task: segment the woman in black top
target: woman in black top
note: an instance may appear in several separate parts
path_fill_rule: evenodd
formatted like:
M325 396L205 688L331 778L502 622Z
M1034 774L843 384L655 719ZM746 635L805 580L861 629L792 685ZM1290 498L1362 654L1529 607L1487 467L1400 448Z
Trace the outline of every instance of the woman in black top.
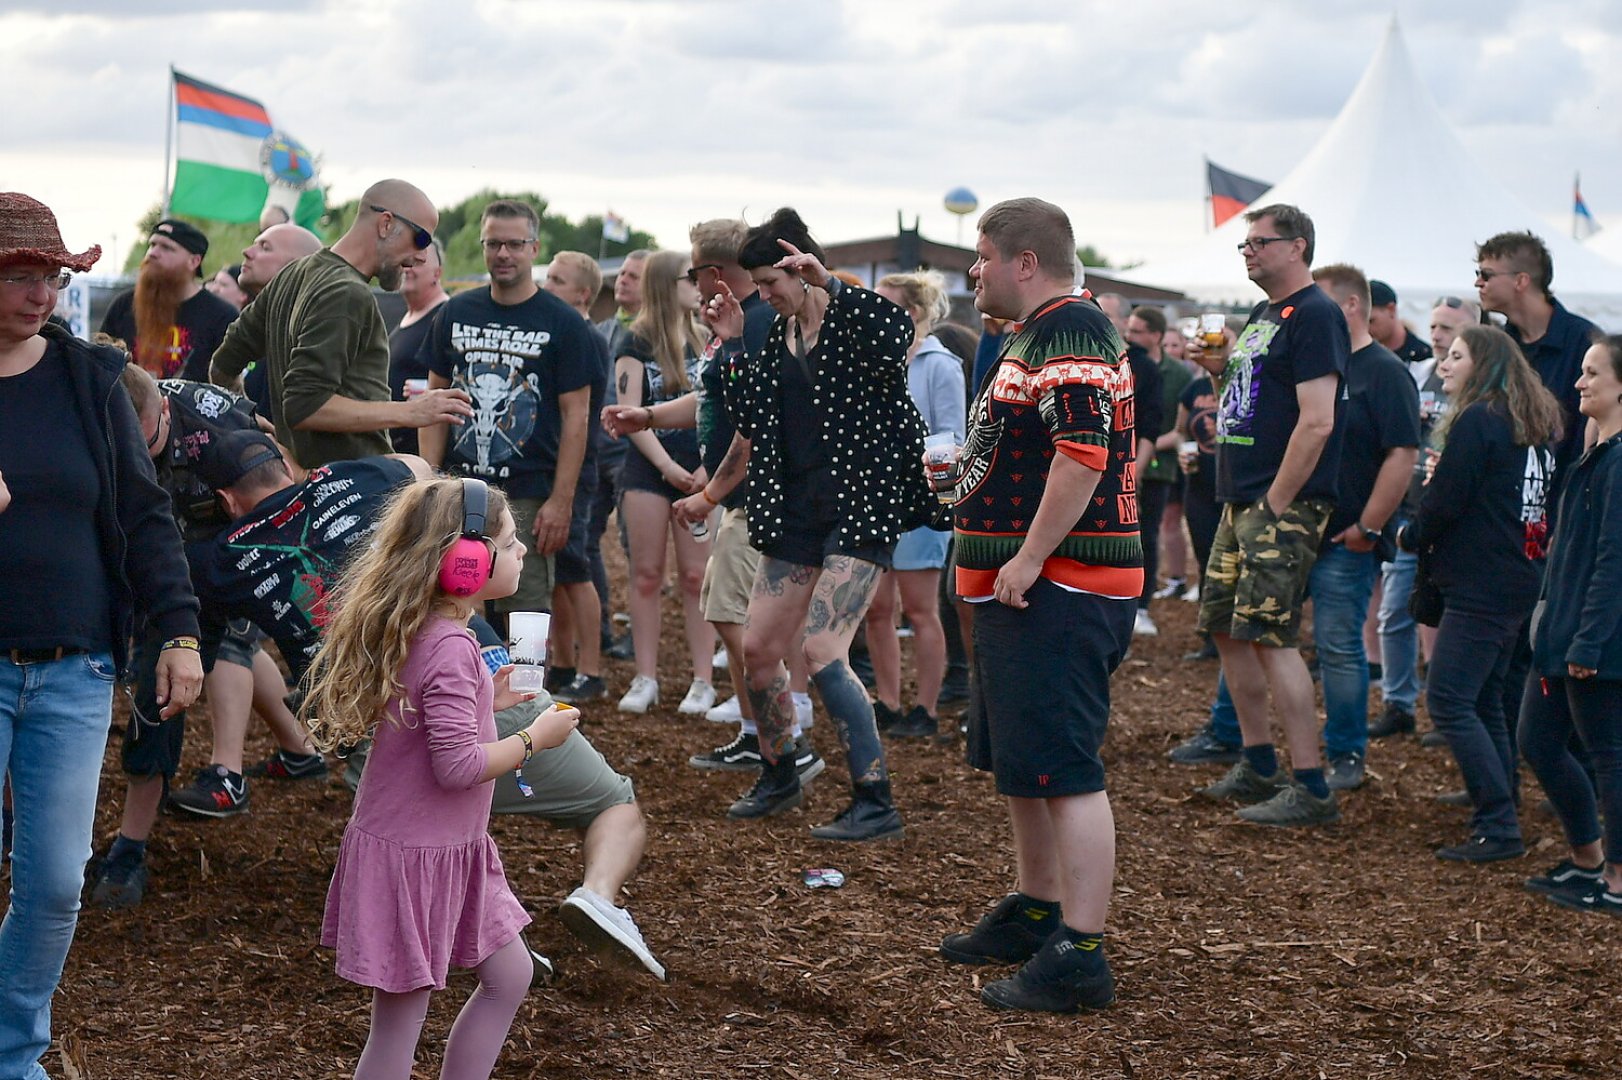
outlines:
M23 194L0 192L0 465L10 502L0 498L0 753L0 773L9 776L15 809L10 906L0 933L0 1076L41 1076L37 1060L49 1048L49 1007L74 933L117 674L123 667L134 615L139 610L165 643L156 666L157 700L167 718L193 702L202 684L196 607L168 494L158 485L136 415L119 381L125 357L116 349L89 346L48 321L67 268L86 272L99 257L99 247L78 255L67 252L50 209Z
M1578 386L1580 412L1596 424L1598 440L1562 480L1559 508L1544 586L1543 604L1532 634L1536 678L1528 680L1520 724L1520 749L1558 811L1571 855L1545 874L1528 879L1525 886L1566 907L1622 915L1622 337L1612 335L1597 342L1583 358ZM1593 781L1569 749L1574 730L1587 750L1596 775ZM1604 815L1603 846L1599 814Z
M918 467L926 428L907 390L906 365L914 327L907 312L869 290L843 284L825 268L822 253L795 212L785 208L747 234L738 258L777 315L760 354L747 356L739 384L730 391L729 406L748 454L747 516L751 543L763 553L745 630L745 664L764 762L761 780L728 811L736 819L776 814L801 802L792 735L793 707L784 660L792 648L803 647L810 671L845 748L854 792L852 803L831 824L812 830L819 839L868 840L902 834L871 703L848 665L848 648L901 533L930 521L939 511ZM742 334L742 309L724 286L705 317L725 340ZM719 501L735 484L740 471L728 454L706 496Z
M1443 447L1414 522L1399 533L1401 546L1420 553L1420 574L1428 574L1442 593L1444 608L1428 673L1427 699L1432 719L1456 756L1474 807L1470 841L1435 852L1443 860L1486 863L1524 854L1516 807L1515 752L1501 698L1514 644L1536 601L1546 538L1545 505L1554 462L1547 445L1559 434L1560 408L1509 336L1495 327L1464 328L1438 366L1452 408L1435 436Z

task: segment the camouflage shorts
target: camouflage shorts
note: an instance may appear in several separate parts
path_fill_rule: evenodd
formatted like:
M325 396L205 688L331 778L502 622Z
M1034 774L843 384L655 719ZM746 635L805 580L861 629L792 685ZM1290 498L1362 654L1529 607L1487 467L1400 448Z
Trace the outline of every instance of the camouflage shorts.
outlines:
M1290 649L1298 644L1301 610L1310 573L1334 504L1327 500L1299 500L1292 502L1282 516L1275 517L1263 499L1251 504L1229 504L1224 507L1201 585L1200 629L1267 646Z

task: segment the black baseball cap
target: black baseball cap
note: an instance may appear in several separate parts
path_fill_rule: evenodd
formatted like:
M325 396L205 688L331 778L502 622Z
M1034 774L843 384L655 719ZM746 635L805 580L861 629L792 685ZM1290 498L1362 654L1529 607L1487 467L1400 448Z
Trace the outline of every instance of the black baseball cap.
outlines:
M187 222L176 219L164 219L153 228L153 235L162 235L192 254L205 257L209 249L209 240L203 232ZM202 276L201 263L196 274Z
M216 491L233 488L241 478L270 461L285 461L274 440L264 432L254 429L242 429L223 433L213 433L198 459L195 467L196 475Z
M1391 286L1384 282L1376 279L1371 279L1369 283L1371 302L1372 307L1383 307L1395 304L1399 301L1397 295Z

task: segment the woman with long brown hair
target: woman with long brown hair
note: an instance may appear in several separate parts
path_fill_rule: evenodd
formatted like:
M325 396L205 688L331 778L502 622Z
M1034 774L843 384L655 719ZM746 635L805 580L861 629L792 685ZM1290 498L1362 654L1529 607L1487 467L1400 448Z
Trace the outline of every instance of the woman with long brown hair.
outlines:
M1443 609L1428 674L1427 699L1434 726L1445 736L1461 770L1474 808L1468 842L1436 850L1438 859L1476 863L1515 858L1525 853L1516 808L1514 745L1503 706L1503 690L1515 643L1536 602L1547 533L1546 504L1555 462L1548 446L1561 432L1561 408L1508 335L1495 327L1476 326L1463 329L1438 366L1451 406L1436 436L1443 449L1423 495L1417 519L1399 533L1399 545L1420 554L1420 575L1429 577L1441 594Z

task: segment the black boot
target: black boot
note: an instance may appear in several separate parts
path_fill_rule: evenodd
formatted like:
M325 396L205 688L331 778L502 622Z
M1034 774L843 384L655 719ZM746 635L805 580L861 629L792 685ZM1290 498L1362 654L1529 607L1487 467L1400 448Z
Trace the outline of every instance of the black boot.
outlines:
M797 766L797 751L792 748L775 763L762 762L761 775L751 790L732 804L726 815L734 819L752 819L773 816L801 805L803 797Z
M892 801L889 780L853 784L853 799L849 806L829 824L811 829L813 838L828 840L859 841L902 837L903 833L902 819Z

